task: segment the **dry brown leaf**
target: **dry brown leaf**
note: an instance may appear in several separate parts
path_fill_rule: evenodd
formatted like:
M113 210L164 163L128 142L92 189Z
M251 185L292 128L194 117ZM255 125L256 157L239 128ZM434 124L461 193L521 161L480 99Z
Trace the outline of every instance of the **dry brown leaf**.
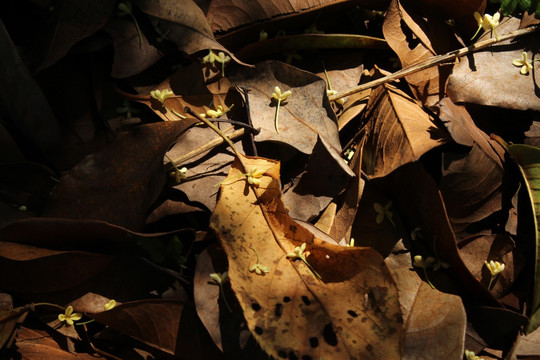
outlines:
M516 342L513 347L510 354L505 358L509 360L525 359L529 359L531 360L540 358L540 329L537 329L531 333L527 335L521 334L517 337Z
M129 302L117 306L110 310L89 315L97 321L107 325L147 344L170 354L174 354L177 346L178 335L184 302L176 300L163 300L145 300Z
M466 325L467 320L464 306L459 296L444 293L432 288L425 281L419 288L412 308L407 321L403 347L403 359L409 360L428 359L461 359L464 351L464 344Z
M389 85L383 85L374 90L370 98L364 117L368 121L365 127L366 131L366 144L364 148L364 160L367 174L375 178L385 176L403 165L417 160L428 151L446 142L445 131L437 127L432 116L423 109L421 105L401 91Z
M390 46L397 54L403 67L418 63L432 56L445 53L457 47L454 40L453 31L441 18L432 17L428 21L411 11L398 0L393 0L388 8L383 26L384 36ZM446 66L432 67L405 77L417 99L421 100L425 105L433 105L444 96L446 80L450 72L450 68Z
M226 31L241 26L263 20L274 18L281 15L285 15L310 10L319 9L340 1L332 0L304 0L300 1L278 0L269 2L265 0L246 0L242 1L226 0L212 0L207 11L207 17L211 23L213 32Z
M513 60L522 58L522 53L526 50L529 62L534 54L538 54L540 49L539 34L535 33L518 41L508 40L489 47L482 51L475 52L470 56L461 58L459 63L455 68L448 82L448 95L453 101L520 110L540 110L540 98L538 94L538 80L540 76L540 68L537 61L528 75L520 74L520 67L512 65ZM520 20L514 18L504 18L497 30L499 36L515 30L519 27ZM492 32L487 32L481 39L489 38Z
M215 230L228 257L230 284L242 308L250 330L263 349L274 357L349 359L353 358L376 359L399 359L402 322L396 287L383 260L374 250L367 248L346 248L325 243L291 220L280 199L279 166L277 162L260 158L243 157L233 163L228 179L222 184L220 198L211 220L211 227ZM300 261L292 261L285 256L305 243L307 259L313 270ZM247 183L245 174L255 168L264 172L259 187L252 187ZM258 274L249 270L257 264L269 267L269 272ZM320 273L321 279L316 278L314 271Z

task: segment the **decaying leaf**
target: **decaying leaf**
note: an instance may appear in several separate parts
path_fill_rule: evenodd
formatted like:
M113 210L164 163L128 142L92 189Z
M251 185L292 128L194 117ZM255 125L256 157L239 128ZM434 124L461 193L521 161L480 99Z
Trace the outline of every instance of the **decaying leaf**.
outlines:
M215 230L228 257L230 282L243 311L250 330L263 349L269 354L276 357L351 359L399 359L402 322L396 287L383 260L374 250L367 248L348 248L324 243L290 219L280 199L279 166L277 162L260 158L243 157L234 162L228 177L221 187L221 193L211 221L211 226ZM254 168L265 172L258 187L248 185L245 174ZM301 245L305 247L305 255L310 268L303 262L287 258L287 254L300 251ZM249 271L257 262L258 257L258 264L269 268L269 272L260 274Z
M422 283L418 290L416 298L407 321L403 347L403 359L411 360L416 359L460 359L463 353L466 325L466 316L465 309L459 296L444 293L430 287L427 283Z
M454 102L475 104L520 110L540 110L540 100L537 92L540 73L538 62L533 67L527 75L520 74L520 67L513 66L513 60L522 58L524 50L528 55L528 61L531 61L534 54L538 54L539 48L538 34L534 34L522 39L518 42L509 40L498 43L484 50L473 53L470 57L462 57L448 80L448 95ZM509 18L502 22L497 29L499 36L517 29L520 22L517 18ZM491 32L487 32L484 37L491 36Z
M417 160L428 151L446 142L445 132L436 125L432 116L428 113L414 100L401 91L389 85L382 85L372 92L364 118L368 120L366 127L366 143L364 149L364 160L367 174L375 178L385 176L403 165Z
M439 18L430 17L428 21L411 10L406 1L393 0L388 8L383 27L384 36L390 46L397 54L403 67L419 63L432 56L450 51L455 42L450 27ZM432 67L405 77L411 88L416 98L425 104L432 105L444 97L446 80L451 70L447 65L438 67Z

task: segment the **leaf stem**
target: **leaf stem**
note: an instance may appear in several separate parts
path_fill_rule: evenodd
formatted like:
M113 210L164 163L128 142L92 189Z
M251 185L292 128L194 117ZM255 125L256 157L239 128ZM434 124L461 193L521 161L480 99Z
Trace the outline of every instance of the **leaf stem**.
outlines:
M498 42L526 35L540 30L540 26L536 25L528 28L517 30L494 39L492 38L479 42L469 46L440 55L437 55L429 58L424 61L406 67L392 74L366 83L344 92L335 94L329 97L329 101L333 101L380 85L426 69L430 67L435 66L480 50Z

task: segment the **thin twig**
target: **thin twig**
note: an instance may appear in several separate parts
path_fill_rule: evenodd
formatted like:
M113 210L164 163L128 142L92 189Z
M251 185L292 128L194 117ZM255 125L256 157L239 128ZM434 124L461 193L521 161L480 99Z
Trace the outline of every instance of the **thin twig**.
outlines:
M499 42L533 33L539 30L540 26L536 26L522 29L500 36L499 39L491 38L460 49L449 52L448 53L431 57L419 63L411 65L389 75L361 85L357 87L344 92L335 94L329 97L329 101L334 101L340 98L354 94L406 76L446 62L480 50Z

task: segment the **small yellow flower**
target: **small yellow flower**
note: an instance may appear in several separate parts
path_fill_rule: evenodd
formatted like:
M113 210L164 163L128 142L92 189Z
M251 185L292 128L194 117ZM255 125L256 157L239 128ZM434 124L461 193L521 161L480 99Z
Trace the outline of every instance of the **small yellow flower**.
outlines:
M465 350L465 354L466 360L482 360L484 359L480 357L475 355L475 353L473 351Z
M217 56L216 61L221 63L224 64L230 61L231 60L230 56L226 55L225 53L220 51Z
M501 13L496 13L492 16L488 14L486 14L483 16L478 13L479 12L474 12L474 16L477 21L478 25L478 28L471 40L474 39L480 30L481 29L488 30L492 30L495 35L496 39L499 40L498 35L495 29L499 24L500 14Z
M505 264L502 264L497 261L490 260L489 264L486 260L485 264L489 271L490 271L491 275L490 281L488 285L488 290L491 290L492 285L495 278L495 277L505 269Z
M212 280L221 287L223 283L225 283L228 279L228 272L226 271L222 273L213 273L209 275Z
M78 321L82 318L82 314L80 313L73 313L73 308L70 304L65 310L65 314L60 314L58 315L58 319L63 322L65 321L66 322L68 326L72 326L74 323L74 321Z
M288 97L292 94L292 90L288 90L282 93L280 87L276 86L273 93L272 94L272 98L276 100L277 104L275 116L275 128L277 133L279 134L279 127L278 122L279 112L280 106L282 101L286 101Z
M264 275L264 273L269 273L270 269L270 267L261 265L262 264L257 263L257 264L252 265L249 270L250 272L254 272L258 275Z
M218 118L225 114L226 113L231 110L234 105L234 104L227 109L225 111L221 105L217 105L216 110L208 110L206 113L207 116L213 118Z
M113 309L116 305L116 301L113 299L112 299L104 305L104 310L107 311Z
M260 31L259 36L259 41L264 41L268 39L268 34L264 29Z
M329 97L338 93L336 90L327 90L327 96ZM344 103L344 98L338 98L338 99L334 101L340 105L343 105Z
M203 63L210 63L212 64L219 59L217 55L210 49L208 55L204 56L202 60Z
M417 255L412 259L414 259L413 266L415 267L422 268L423 270L424 275L428 283L432 288L433 289L435 288L433 284L431 282L428 276L427 269L431 267L435 264L436 260L434 257L428 257L424 260L422 256L421 255Z
M522 58L520 59L514 59L512 63L514 66L521 67L520 73L523 75L528 75L529 71L533 69L532 65L533 61L540 61L540 59L528 61L527 52L524 51L522 54Z
M351 237L351 238L348 244L346 244L346 247L354 247L355 241L355 239Z
M377 224L381 224L384 221L385 217L387 218L394 227L396 226L393 220L392 221L393 214L390 210L390 209L392 205L392 201L389 201L384 207L379 203L374 203L374 208L377 213L376 222Z
M167 89L163 89L165 90L154 90L150 92L151 97L159 101L163 106L166 99L173 96L174 94L171 90Z
M250 172L246 174L248 183L253 185L255 186L259 186L260 184L260 179L263 175L265 172L264 170L260 170L255 167L253 168L252 168Z
M303 261L305 261L305 258L303 254L305 250L307 245L306 243L301 243L303 244L299 247L295 247L295 250L294 248L293 252L287 254L286 257L293 260L299 259Z
M493 276L495 276L502 272L505 268L505 264L502 264L497 261L495 261L491 260L489 263L486 261L485 260L485 264L488 269L492 275Z
M186 167L178 168L176 167L174 171L170 172L169 176L170 175L173 179L174 178L176 183L179 184L184 180L187 179L187 174L186 176L187 170L187 168Z

